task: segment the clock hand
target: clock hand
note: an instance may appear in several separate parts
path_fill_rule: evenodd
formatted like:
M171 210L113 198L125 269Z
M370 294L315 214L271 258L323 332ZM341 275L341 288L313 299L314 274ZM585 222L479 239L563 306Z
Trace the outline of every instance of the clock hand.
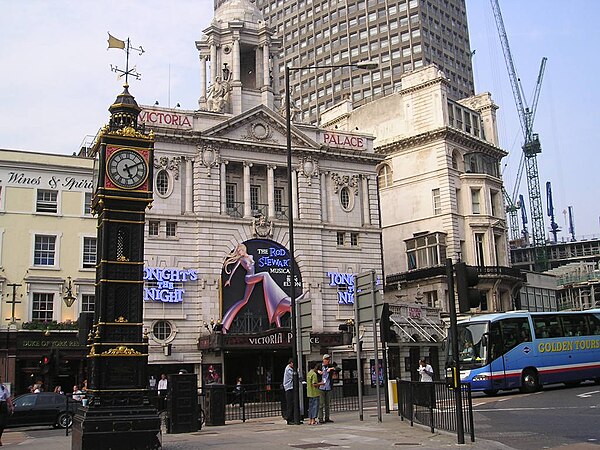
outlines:
M131 169L133 169L133 168L141 165L144 164L144 161L140 161L140 162L133 164L130 166L129 167L126 163L125 166L125 170L129 176L129 178L133 178L133 176L131 173Z
M129 178L132 178L131 168L135 166L129 166L126 164L124 164L124 168L127 173L129 176Z
M127 172L130 178L134 177L133 176L131 172L131 169L138 166L143 164L144 162L142 161L140 162L139 162L129 166L127 165L125 165L125 169Z

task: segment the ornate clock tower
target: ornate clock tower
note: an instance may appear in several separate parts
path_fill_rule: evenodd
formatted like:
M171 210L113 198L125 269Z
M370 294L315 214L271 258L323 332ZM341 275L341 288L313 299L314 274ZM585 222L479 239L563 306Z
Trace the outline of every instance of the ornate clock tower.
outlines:
M93 149L96 158L94 188L92 207L98 218L95 315L93 328L88 338L88 378L87 405L79 408L74 420L72 450L105 449L160 449L160 424L156 409L149 404L147 385L148 339L143 330L143 280L145 211L152 203L153 137L152 133L146 134L143 125L138 125L138 115L141 110L125 84L124 90L110 107L110 122L101 131Z

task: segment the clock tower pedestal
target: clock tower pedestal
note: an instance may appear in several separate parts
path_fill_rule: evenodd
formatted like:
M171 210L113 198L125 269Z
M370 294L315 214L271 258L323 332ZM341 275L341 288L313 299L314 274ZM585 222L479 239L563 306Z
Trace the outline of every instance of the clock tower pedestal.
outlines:
M72 442L72 450L160 449L160 421L156 409L150 405L147 384L148 338L143 329L143 283L145 211L152 201L153 135L145 133L144 127L138 124L139 107L126 86L109 110L111 115L109 124L102 129L92 151L96 158L94 191L92 207L98 219L95 313L93 327L88 338L87 370L88 376L87 405L79 407L74 419Z

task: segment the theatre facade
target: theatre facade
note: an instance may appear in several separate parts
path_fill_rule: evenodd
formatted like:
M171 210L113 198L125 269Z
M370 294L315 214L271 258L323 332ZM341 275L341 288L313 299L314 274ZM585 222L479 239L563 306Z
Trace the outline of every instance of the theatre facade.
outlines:
M279 385L292 348L290 287L293 282L298 301L310 301L311 320L310 345L301 349L306 361L320 358L321 354L332 351L339 365L347 359L348 377L356 375L355 352L347 322L353 318L353 287L350 274L373 269L381 276L381 248L376 173L381 158L373 152L373 136L358 131L342 133L292 121L289 129L292 151L291 186L288 181L287 146L288 130L280 99L269 71L276 65L279 42L254 5L244 1L225 2L215 13L215 18L196 45L200 58L199 109L194 111L143 105L140 120L155 133L155 194L153 206L147 213L145 318L150 338L150 363L155 376L181 368L201 374L203 382L221 381L231 385L241 376L245 384ZM289 231L289 216L293 217L295 264L292 279Z

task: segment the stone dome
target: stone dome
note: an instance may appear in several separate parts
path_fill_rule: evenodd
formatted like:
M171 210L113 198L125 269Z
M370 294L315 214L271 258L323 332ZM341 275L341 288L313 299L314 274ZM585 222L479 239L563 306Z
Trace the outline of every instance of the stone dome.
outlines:
M246 22L255 24L264 21L263 15L253 2L249 0L227 0L216 9L213 21L226 23L232 21L240 20Z

